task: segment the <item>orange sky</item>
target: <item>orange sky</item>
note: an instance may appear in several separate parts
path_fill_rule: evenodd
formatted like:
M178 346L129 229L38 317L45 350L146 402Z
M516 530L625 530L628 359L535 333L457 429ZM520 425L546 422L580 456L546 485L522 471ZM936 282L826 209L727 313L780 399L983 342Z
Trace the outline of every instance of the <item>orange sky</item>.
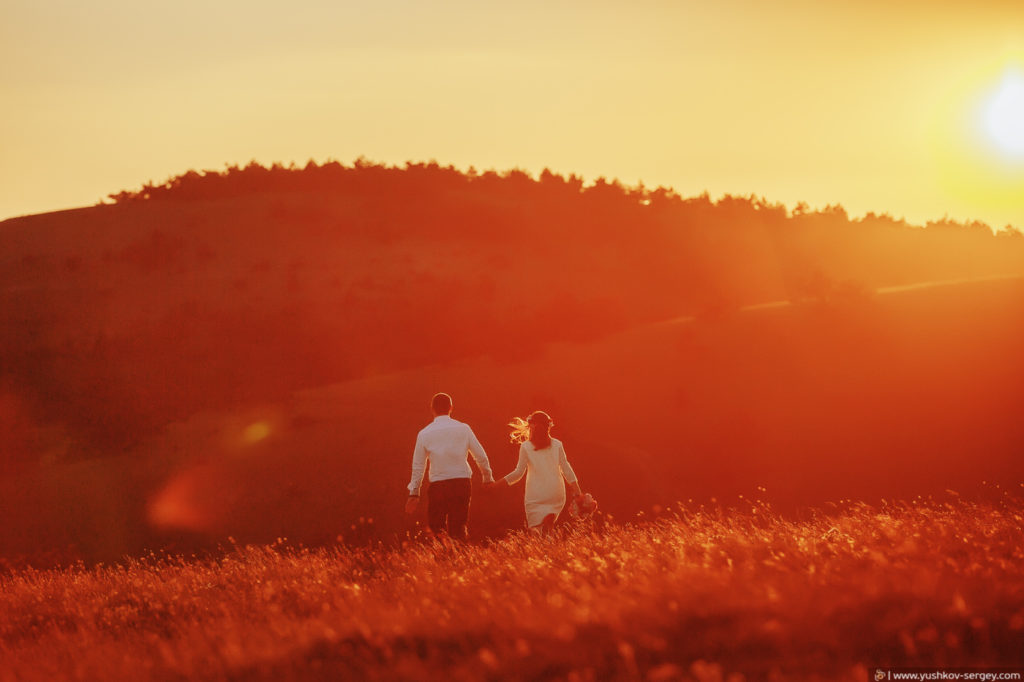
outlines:
M804 0L719 2L556 0L502 3L378 0L374 2L231 0L182 0L172 3L5 0L0 11L0 143L0 218L96 203L104 195L196 168L220 169L229 163L368 158L389 163L432 159L462 167L543 169L671 186L683 194L757 194L789 205L842 203L853 213L888 212L919 223L944 216L1024 227L1024 154L1003 144L985 126L987 107L1016 68L1024 74L1024 1L888 2L869 0L839 8Z

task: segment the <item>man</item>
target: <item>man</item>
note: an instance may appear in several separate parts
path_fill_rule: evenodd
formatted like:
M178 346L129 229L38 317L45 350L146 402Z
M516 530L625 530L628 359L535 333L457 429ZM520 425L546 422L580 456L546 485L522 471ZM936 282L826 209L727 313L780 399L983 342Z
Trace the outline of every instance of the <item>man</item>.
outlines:
M452 400L448 394L438 392L431 400L434 421L419 432L413 453L412 472L406 511L411 514L417 509L425 470L429 461L429 496L427 510L429 528L435 533L447 532L451 537L465 539L470 501L472 469L469 464L467 454L471 454L480 469L485 483L493 482L493 474L485 451L469 426L451 418Z

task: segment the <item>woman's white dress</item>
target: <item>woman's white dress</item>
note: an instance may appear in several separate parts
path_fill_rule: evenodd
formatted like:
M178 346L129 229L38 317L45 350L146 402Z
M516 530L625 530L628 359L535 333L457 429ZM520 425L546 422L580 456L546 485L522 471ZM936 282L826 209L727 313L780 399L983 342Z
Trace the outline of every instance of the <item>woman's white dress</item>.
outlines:
M576 482L577 478L567 460L563 446L560 440L552 438L550 446L539 450L535 449L533 443L528 440L521 444L517 466L504 480L510 485L516 484L525 474L526 478L524 502L528 527L539 526L547 516L553 514L557 517L564 507L566 500L565 486L563 478L571 484Z

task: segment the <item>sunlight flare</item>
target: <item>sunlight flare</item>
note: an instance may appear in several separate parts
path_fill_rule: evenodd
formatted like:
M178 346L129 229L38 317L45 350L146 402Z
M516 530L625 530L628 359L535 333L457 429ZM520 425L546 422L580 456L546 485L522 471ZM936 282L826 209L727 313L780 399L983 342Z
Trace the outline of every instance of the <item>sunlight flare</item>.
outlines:
M997 91L988 102L985 111L985 127L991 139L1003 153L1016 158L1024 159L1024 72L1012 71L1005 76Z
M267 438L271 432L270 425L265 421L258 421L250 424L245 428L243 436L246 443L251 444L257 443Z
M209 519L196 500L196 482L195 477L190 471L171 479L147 504L148 520L154 527L164 529L182 529L201 531L209 527Z

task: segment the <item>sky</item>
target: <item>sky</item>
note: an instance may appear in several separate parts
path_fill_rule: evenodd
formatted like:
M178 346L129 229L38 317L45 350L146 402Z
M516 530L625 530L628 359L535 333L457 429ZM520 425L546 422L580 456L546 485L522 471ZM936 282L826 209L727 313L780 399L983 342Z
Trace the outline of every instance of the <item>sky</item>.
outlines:
M461 168L542 170L618 179L627 185L668 186L685 195L753 194L789 206L842 204L851 214L888 213L917 224L946 217L1024 228L1024 4L1001 0L822 3L805 0L690 2L667 0L521 0L517 3L319 0L179 0L174 3L141 3L136 0L0 0L0 218L95 204L109 194L196 169L221 169L230 164L368 159L391 164L431 160Z

